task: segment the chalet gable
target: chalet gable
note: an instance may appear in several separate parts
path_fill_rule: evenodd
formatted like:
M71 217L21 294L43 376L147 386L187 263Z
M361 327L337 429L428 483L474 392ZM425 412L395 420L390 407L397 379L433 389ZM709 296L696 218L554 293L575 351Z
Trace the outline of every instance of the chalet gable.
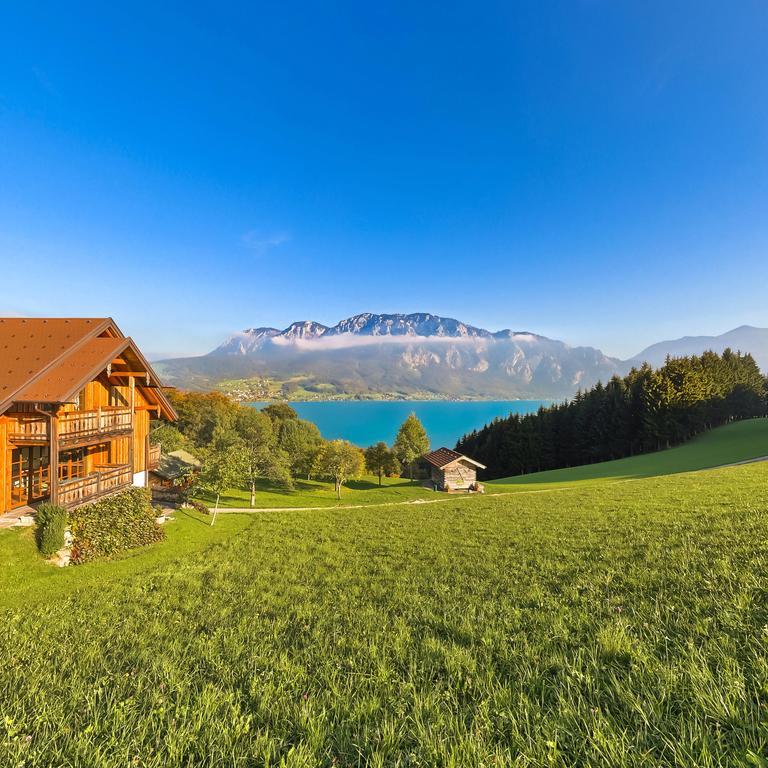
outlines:
M92 319L70 318L0 318L0 414L4 413L14 402L55 404L72 402L84 385L104 372L114 384L125 384L127 376L132 376L164 416L174 419L175 412L160 388L160 381L131 338L124 336L111 318Z

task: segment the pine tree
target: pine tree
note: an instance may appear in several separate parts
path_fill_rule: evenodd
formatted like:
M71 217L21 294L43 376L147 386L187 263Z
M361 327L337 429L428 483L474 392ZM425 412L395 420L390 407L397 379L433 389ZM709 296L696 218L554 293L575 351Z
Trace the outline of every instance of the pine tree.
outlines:
M722 355L709 351L699 356L668 358L657 371L646 364L630 371L624 378L614 377L604 386L599 383L589 391L579 391L570 401L542 408L535 414L496 419L485 427L464 436L457 445L457 450L472 456L489 467L484 476L491 478L602 461L659 449L683 442L702 432L733 420L765 416L768 411L768 378L762 374L751 355L726 350Z

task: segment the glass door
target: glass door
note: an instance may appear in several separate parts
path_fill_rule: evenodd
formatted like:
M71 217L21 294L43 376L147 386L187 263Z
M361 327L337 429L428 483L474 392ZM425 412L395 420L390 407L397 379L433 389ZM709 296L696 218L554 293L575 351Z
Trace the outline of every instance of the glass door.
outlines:
M41 447L33 447L13 448L11 459L11 507L16 508L45 498L50 495L50 480L49 451L47 446Z
M11 507L14 508L28 503L29 493L29 464L28 449L20 448L14 448L12 451L11 464Z

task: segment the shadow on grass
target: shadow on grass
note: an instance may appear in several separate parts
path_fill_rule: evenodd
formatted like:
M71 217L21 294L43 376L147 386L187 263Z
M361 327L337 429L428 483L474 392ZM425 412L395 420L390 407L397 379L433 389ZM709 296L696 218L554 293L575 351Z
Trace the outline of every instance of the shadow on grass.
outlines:
M193 509L185 508L176 508L173 512L174 517L182 517L193 521L205 526L210 526L210 521L211 515L206 515Z
M410 481L406 479L402 479L396 482L386 482L379 486L378 481L366 480L352 480L348 481L344 484L347 488L355 490L375 490L379 489L383 490L407 487L418 487L418 483Z
M350 489L357 490L374 490L380 487L378 484L379 483L366 480L350 480L345 483L346 487ZM387 486L382 486L383 488Z

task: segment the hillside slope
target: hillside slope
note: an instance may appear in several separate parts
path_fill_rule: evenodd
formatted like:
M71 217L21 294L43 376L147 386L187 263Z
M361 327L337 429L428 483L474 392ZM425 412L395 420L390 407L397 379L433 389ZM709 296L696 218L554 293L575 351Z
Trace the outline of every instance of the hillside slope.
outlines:
M606 462L498 479L487 483L490 491L506 490L521 486L527 489L547 488L555 486L571 486L586 483L635 479L666 475L705 469L747 461L768 456L768 419L762 418L738 422L712 430L682 445L662 451Z

